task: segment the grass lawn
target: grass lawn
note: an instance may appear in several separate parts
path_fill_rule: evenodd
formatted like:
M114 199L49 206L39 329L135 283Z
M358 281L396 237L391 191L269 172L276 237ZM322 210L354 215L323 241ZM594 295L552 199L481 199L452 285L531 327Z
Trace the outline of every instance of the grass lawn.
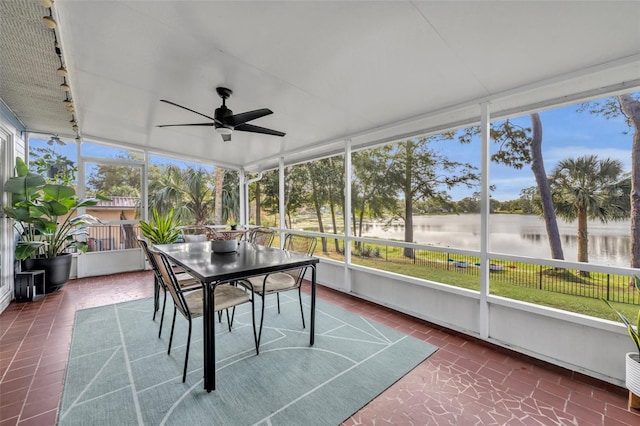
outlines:
M512 275L499 273L491 273L490 286L491 294L595 317L617 321L617 317L598 296L592 297L561 293L537 288L537 282L540 281L539 265L522 264L517 263L513 265L519 271L518 280L535 282L533 286L514 285ZM447 284L476 291L480 290L480 277L472 272L472 268L465 269L453 267L444 260L432 262L428 265L414 264L411 260L402 257L402 249L398 247L379 245L380 257L368 257L352 256L353 263L359 265ZM585 289L595 288L595 283L602 281L602 274L591 273L591 278L578 277L574 274L565 273L553 277L556 288L568 288L585 293ZM624 303L613 303L614 306L635 324L638 317L639 305ZM316 254L321 257L344 261L344 255L333 252L324 253L317 249ZM634 290L614 287L613 291L632 291ZM333 249L333 241L329 240L328 245L329 250ZM625 287L625 283L617 287ZM322 247L319 241L318 248ZM638 295L633 298L637 301ZM547 275L542 278L548 279Z

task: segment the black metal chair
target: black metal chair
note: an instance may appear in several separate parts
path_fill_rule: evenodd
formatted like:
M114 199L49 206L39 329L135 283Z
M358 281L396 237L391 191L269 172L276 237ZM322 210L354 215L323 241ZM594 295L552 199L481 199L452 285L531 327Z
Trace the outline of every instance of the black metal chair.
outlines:
M169 260L166 255L158 251L150 249L151 254L159 268L163 280L174 301L174 310L171 331L168 348L168 355L170 355L177 310L188 320L189 325L182 382L186 381L192 326L192 319L203 316L203 295L202 288L185 290L181 288ZM249 285L244 289L227 284L220 284L215 287L215 300L214 311L219 312L226 309L228 328L231 332L235 311L235 307L245 303L251 303L251 308L255 348L258 354L258 341L255 324L254 299L254 293ZM230 318L228 309L233 309Z
M298 294L303 328L305 328L305 322L302 302L301 287L307 268L301 268L294 270L281 272L260 276L252 277L246 280L238 281L241 285L245 286L261 296L262 301L260 325L257 342L258 346L261 338L264 317L265 303L265 296L276 293L278 313L280 313L280 306L279 293L298 289ZM292 234L288 234L285 238L283 247L285 250L297 252L312 256L315 250L317 242L315 237Z
M247 233L247 242L269 247L271 247L272 243L274 239L275 233L272 229L264 227L251 228Z
M163 280L158 266L155 259L150 252L149 246L145 240L137 236L138 245L142 248L146 258L154 273L154 307L153 320L155 321L157 311L159 310L160 289L163 289L164 295L158 337L161 337L167 296L167 288ZM175 274L181 288L195 290L201 287L200 281L183 271L179 272L172 268Z

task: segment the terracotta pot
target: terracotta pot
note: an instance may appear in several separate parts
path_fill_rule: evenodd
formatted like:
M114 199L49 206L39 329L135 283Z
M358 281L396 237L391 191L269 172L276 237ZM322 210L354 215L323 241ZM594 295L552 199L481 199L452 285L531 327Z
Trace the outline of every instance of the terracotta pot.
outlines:
M640 354L635 352L631 352L626 354L626 387L632 392L636 395L640 395Z

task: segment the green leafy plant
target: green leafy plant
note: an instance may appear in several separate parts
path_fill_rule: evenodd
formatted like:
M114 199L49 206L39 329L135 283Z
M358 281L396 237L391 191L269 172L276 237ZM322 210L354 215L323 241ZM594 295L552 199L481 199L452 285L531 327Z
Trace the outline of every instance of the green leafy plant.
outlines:
M80 235L88 235L87 226L100 223L99 219L87 214L77 215L77 208L97 205L98 200L110 200L105 197L99 196L95 198L77 199L74 187L64 184L47 183L43 176L29 171L28 167L22 158L16 158L16 165L17 176L9 178L4 186L4 191L11 193L11 206L4 207L4 213L15 221L15 226L20 236L15 251L16 260L40 257L50 258L55 257L70 249L75 249L82 252L87 250L87 242L76 239Z
M622 314L613 307L609 301L602 299L617 315L620 319L626 326L629 334L632 340L635 344L638 350L638 354L640 354L640 309L637 317L637 325L635 326ZM633 279L636 289L640 291L640 276L634 276Z
M180 233L178 226L180 226L178 219L174 217L174 211L172 208L166 216L161 216L155 208L152 211L152 221L148 222L140 221L140 227L143 234L153 244L165 244L174 243L178 240Z

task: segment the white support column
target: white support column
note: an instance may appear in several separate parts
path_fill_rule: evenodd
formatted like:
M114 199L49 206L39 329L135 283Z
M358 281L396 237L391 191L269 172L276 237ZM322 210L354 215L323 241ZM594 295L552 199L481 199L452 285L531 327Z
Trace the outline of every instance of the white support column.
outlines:
M238 220L239 224L243 227L248 224L248 200L246 187L245 182L245 172L243 168L238 171L239 181L239 216Z
M77 195L79 199L84 199L86 196L86 164L82 155L82 139L78 137L76 140L76 155L78 167L77 180ZM88 275L87 267L86 256L80 256L74 255L76 260L76 267L75 276L79 279ZM77 215L86 214L86 207L78 208Z
M480 274L480 288L479 331L481 340L489 338L489 318L487 297L489 293L489 275L490 275L488 254L489 248L489 224L490 202L490 182L489 178L490 152L489 146L490 142L490 115L488 102L480 105L481 109L481 224L480 247L480 261L481 265Z
M141 180L141 216L143 221L148 221L148 188L149 184L148 179L148 172L150 168L150 156L149 151L145 150L144 154L145 158L145 162L142 169ZM142 253L142 254L144 258L144 253Z
M279 215L280 225L279 223L280 231L280 248L284 248L284 237L286 225L285 218L285 206L284 202L285 198L285 178L284 161L284 157L280 157L279 162Z
M85 174L86 174L85 168L86 168L84 160L82 156L82 141L80 138L76 138L76 154L78 163L78 167L77 182L78 182L77 189L77 194L80 199L85 198L86 196Z
M259 171L257 177L250 179L246 179L246 175L244 185L245 189L245 194L246 216L246 223L247 225L250 219L250 215L249 210L250 210L249 195L249 185L255 182L257 182L261 180L263 176L263 171ZM256 218L257 222L258 218Z
M351 156L352 152L351 147L351 139L345 140L344 167L345 197L345 208L343 213L344 229L345 236L344 245L345 266L344 269L344 290L350 293L352 288L351 265L351 242L350 237L352 233L350 216L352 211L351 200L351 191L352 165Z

